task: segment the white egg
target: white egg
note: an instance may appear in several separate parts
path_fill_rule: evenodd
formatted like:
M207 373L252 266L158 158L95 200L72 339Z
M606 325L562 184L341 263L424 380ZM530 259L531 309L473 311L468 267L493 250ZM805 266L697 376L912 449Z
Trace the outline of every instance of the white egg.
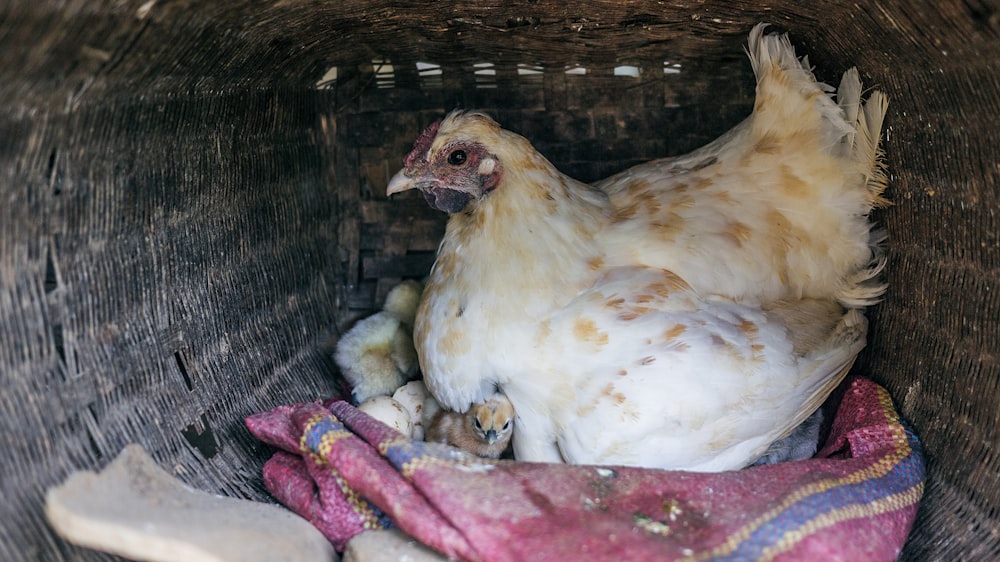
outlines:
M392 398L405 407L409 413L413 427L412 438L422 440L424 432L423 425L423 404L429 393L422 381L411 381L397 389L393 395Z
M414 425L411 419L411 415L407 408L394 399L387 396L382 395L373 397L361 403L358 407L358 409L398 431L407 437L412 437L413 433Z

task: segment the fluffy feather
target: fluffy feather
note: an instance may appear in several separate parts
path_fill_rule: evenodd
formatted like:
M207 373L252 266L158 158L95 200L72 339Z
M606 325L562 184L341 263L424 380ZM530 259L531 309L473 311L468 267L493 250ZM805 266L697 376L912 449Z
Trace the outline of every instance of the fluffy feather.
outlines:
M495 394L484 402L475 404L464 414L442 409L432 396L425 401L424 412L425 440L448 444L469 453L486 458L499 458L508 447L513 432L514 418L514 410L509 400L503 394Z
M390 395L418 372L419 364L412 337L413 324L423 285L415 281L405 281L389 291L383 310L359 321L338 341L334 355L335 360L345 378L351 384L355 403L361 403L375 396Z
M386 191L420 190L430 205L451 215L416 318L414 335L427 388L447 408L462 413L500 388L515 407L518 428L513 447L518 460L618 464L710 471L739 468L755 461L814 412L849 369L865 341L866 323L860 309L875 301L885 289L878 277L884 263L875 248L882 235L872 233L866 213L880 203L885 180L876 146L887 102L877 91L862 105L857 71L845 72L836 102L797 57L785 36L763 34L763 25L750 32L748 52L758 82L753 114L725 135L691 154L642 164L590 186L563 175L525 140L481 114L455 112L423 133Z

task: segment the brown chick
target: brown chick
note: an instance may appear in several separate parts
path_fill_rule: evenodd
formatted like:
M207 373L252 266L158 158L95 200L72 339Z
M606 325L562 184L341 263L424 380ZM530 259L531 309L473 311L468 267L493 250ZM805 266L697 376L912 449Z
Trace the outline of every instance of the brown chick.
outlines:
M428 398L424 406L425 441L443 443L480 457L496 459L502 455L510 443L514 422L514 410L509 400L502 394L498 393L481 403L475 404L464 414L442 409L432 397Z

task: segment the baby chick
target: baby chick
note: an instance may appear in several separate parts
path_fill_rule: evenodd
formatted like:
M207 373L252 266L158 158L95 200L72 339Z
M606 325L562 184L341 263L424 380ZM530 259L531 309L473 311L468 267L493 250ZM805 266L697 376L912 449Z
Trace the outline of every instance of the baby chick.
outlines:
M811 415L789 435L772 443L761 457L750 466L754 466L809 459L816 453L824 417L822 407Z
M412 280L403 282L392 289L387 296L383 310L356 323L337 343L334 358L344 377L352 385L355 402L360 403L374 396L390 395L418 372L419 365L412 338L412 327L423 284Z
M498 459L507 448L511 438L514 421L514 410L509 400L503 394L497 393L482 403L473 404L465 414L442 409L431 396L424 403L424 422L426 441L444 443L480 457Z

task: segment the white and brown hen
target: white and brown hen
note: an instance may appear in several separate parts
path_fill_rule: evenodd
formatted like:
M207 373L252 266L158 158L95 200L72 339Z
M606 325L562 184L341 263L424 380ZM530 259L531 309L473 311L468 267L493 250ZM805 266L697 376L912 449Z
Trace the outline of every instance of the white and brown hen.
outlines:
M875 91L863 105L857 70L845 72L834 101L795 53L786 36L763 34L763 25L750 32L748 54L758 82L753 114L721 138L690 154L642 164L591 186L562 174L524 139L478 113L454 112L422 134L386 191L420 190L431 206L451 215L416 318L415 341L428 390L446 407L462 413L500 387L516 410L515 456L518 460L629 465L709 471L736 469L750 464L815 411L844 376L865 342L866 322L860 309L876 301L885 288L877 279L881 266L867 214L878 203L885 184L877 147L887 101Z

